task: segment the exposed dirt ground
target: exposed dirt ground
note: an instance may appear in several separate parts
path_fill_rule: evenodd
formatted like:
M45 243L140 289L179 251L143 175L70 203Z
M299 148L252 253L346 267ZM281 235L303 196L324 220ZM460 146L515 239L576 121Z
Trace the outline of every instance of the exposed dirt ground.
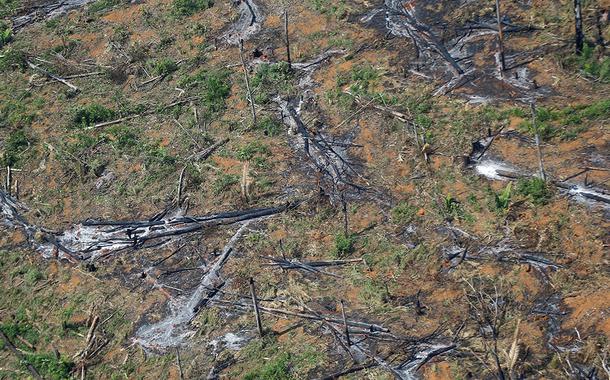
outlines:
M609 1L583 1L584 52L575 55L573 1L501 1L505 70L500 70L495 2L488 1L366 0L244 1L179 0L26 2L0 0L0 159L2 184L0 205L0 378L89 379L512 379L610 379L610 133ZM253 312L252 285L260 305L262 338ZM292 64L287 62L285 9Z

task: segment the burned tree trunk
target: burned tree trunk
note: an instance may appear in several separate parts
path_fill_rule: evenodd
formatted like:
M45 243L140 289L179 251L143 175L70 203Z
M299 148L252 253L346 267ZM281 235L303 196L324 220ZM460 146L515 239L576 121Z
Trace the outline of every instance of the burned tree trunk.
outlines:
M576 54L578 55L582 54L583 49L584 45L584 35L582 21L582 0L574 0L575 24L575 32Z
M502 77L504 72L506 68L505 60L504 47L504 39L500 8L500 0L496 0L496 15L498 31L498 56L499 72Z

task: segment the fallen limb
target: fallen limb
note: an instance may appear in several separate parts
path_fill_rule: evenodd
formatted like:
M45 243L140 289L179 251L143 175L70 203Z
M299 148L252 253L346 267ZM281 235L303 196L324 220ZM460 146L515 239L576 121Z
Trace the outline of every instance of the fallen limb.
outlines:
M218 149L229 141L229 137L224 139L220 140L204 150L188 157L187 160L191 159L197 161L205 160L206 159L211 155Z
M69 82L65 79L55 75L28 60L26 62L30 68L31 68L42 73L46 76L67 86L72 90L75 92L80 92L79 88Z
M24 355L19 351L1 329L0 331L0 337L4 342L6 347L8 347L11 352L15 355L20 362L25 364L27 368L35 379L40 380L44 380L34 366L28 362Z
M350 320L344 321L343 319L319 315L310 314L285 310L270 308L259 306L259 310L264 313L291 316L306 319L320 321L324 321L336 324L342 325L346 323L350 326L366 328L371 332L378 332L389 333L390 330L380 325L372 324ZM216 304L217 304L250 308L250 305L241 303L223 300L212 300Z

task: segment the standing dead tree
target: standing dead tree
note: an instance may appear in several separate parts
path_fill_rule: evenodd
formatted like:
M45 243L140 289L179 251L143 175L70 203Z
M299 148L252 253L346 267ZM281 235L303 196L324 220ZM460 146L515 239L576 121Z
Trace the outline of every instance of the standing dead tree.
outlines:
M247 91L247 93L250 105L252 116L253 123L253 127L256 127L257 121L253 95L251 90L248 73L247 66L245 62L243 40L240 40L240 57L244 73L245 80Z
M537 151L539 167L539 177L544 181L546 181L546 176L543 163L542 152L540 145L540 138L537 126L536 125L536 111L535 104L531 102L532 122L532 127L535 132L535 142Z
M506 295L501 283L486 284L479 280L471 280L463 279L467 286L465 291L467 300L470 306L471 318L477 323L485 351L492 356L493 364L498 380L504 380L507 378L500 361L500 353L498 344L501 328L506 324L510 301Z
M292 63L290 51L290 45L288 29L288 13L287 8L284 12L284 24L285 42L287 58L287 63L288 61L289 68L292 68Z
M496 0L496 15L498 31L498 59L500 75L503 76L503 73L506 69L505 57L504 48L504 38L502 20L500 8L500 0Z
M578 55L582 54L583 49L584 45L584 36L582 20L582 0L574 0L575 25L575 34L576 54Z

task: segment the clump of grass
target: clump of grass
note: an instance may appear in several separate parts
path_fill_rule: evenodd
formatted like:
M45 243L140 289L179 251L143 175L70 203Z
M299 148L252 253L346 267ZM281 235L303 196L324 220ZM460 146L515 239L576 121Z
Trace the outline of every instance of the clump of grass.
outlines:
M417 208L406 201L401 201L397 206L393 208L391 213L393 222L400 225L404 225L411 222L415 216L417 211Z
M260 368L246 373L243 379L246 380L289 380L294 378L290 372L291 353L282 353L272 360L268 362Z
M269 117L264 117L258 122L256 126L256 130L262 131L265 136L273 137L279 135L282 130L282 126L280 122L273 118Z
M19 6L21 2L18 0L0 0L0 18L4 18L13 15Z
M279 62L281 63L269 64L264 64L260 65L251 81L251 83L253 90L256 94L254 97L255 102L259 104L265 104L269 103L274 95L278 94L285 95L290 93L293 89L291 82L293 74L289 66L286 62Z
M345 17L348 13L348 11L345 0L340 0L336 1L330 0L310 0L310 4L313 9L318 12L329 16L333 16L339 19Z
M174 0L172 5L175 14L181 16L189 16L206 9L211 8L214 4L214 0Z
M255 156L260 155L265 155L265 156L270 154L269 148L265 145L257 141L254 141L243 146L238 149L236 154L236 158L241 161L247 161L252 160Z
M553 193L551 189L545 181L540 178L536 177L520 179L517 184L517 192L522 195L526 197L535 205L542 205L546 204L552 199Z
M355 249L356 235L352 234L345 235L344 233L339 233L335 235L334 246L332 250L332 256L337 258L341 258L349 256L354 253Z
M106 11L115 6L119 4L120 4L120 0L98 0L90 5L88 9L89 13L100 13Z
M30 139L24 130L20 129L9 134L9 135L5 142L1 161L3 167L9 166L13 167L18 166L22 159L22 153L31 145Z
M537 108L536 117L536 126L529 120L524 120L518 128L531 134L538 133L540 137L546 140L557 137L563 140L567 140L576 138L578 134L586 129L586 123L592 121L604 119L610 117L610 99L605 99L586 105L582 105L566 107L562 109L553 109L542 107Z
M73 112L72 118L72 122L75 127L82 127L84 128L98 123L112 120L116 116L116 112L97 103L94 103L84 106L77 107Z
M23 50L11 48L9 48L0 52L0 72L17 69L23 70L27 67L26 58L26 54Z
M610 57L601 53L597 53L594 46L587 43L583 46L582 54L579 56L575 55L565 59L565 63L570 66L580 70L587 76L593 79L606 83L610 83Z
M13 32L11 28L5 23L1 21L0 22L0 48L4 47L6 45L13 40Z
M178 64L173 59L169 58L163 58L158 60L152 64L152 70L155 75L166 76L174 72L178 69Z
M212 184L212 191L216 196L228 190L239 183L239 176L231 174L221 174Z
M509 208L512 192L512 183L509 183L503 190L498 193L494 193L494 197L495 205L496 210L503 211Z
M222 111L225 107L225 101L229 96L231 91L230 74L228 70L220 69L222 70L203 70L192 76L183 77L180 81L180 86L183 88L198 89L202 98L202 104L206 109L208 116L206 117L211 117L211 114Z
M60 380L68 379L72 378L71 373L75 366L74 362L63 357L57 358L54 353L28 353L26 356L26 360L38 370L45 379ZM22 363L22 367L26 368L26 363Z

